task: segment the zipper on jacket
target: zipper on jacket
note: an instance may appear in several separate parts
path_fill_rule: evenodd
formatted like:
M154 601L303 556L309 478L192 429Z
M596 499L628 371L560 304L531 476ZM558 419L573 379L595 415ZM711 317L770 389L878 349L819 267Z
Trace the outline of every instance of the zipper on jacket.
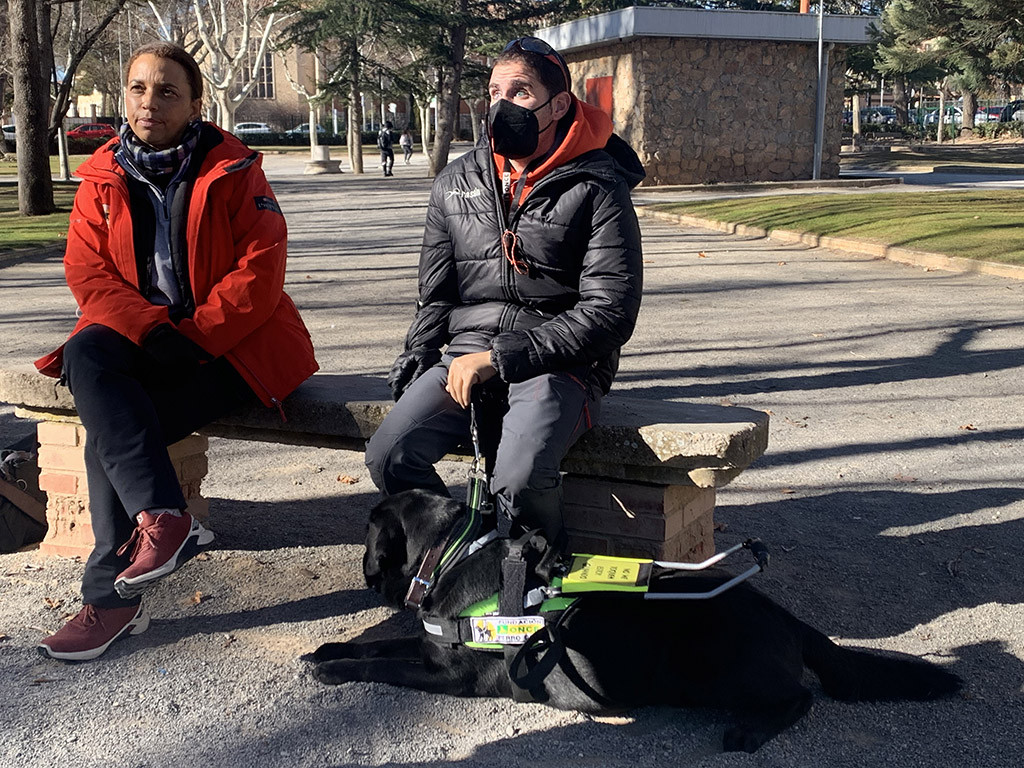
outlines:
M237 365L245 369L249 374L263 390L274 407L276 407L283 423L287 423L287 419L283 409L283 405L281 401L272 395L269 389L265 386L260 378L253 372L251 368L236 356L228 352L223 356L228 359L233 365Z

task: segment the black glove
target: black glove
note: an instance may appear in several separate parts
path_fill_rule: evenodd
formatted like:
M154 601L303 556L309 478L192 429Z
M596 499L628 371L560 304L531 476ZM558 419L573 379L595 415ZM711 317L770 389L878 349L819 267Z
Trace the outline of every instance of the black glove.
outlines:
M142 341L142 349L155 359L160 366L168 370L182 374L192 372L198 368L201 362L210 362L213 358L204 349L190 340L170 324L162 323L153 328Z
M440 350L422 348L406 351L398 356L387 378L387 384L391 389L394 400L398 401L411 384L425 372L442 360Z

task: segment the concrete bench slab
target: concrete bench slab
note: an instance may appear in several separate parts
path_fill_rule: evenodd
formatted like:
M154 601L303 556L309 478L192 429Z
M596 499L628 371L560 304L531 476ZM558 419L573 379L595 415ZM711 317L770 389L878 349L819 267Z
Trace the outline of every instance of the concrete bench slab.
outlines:
M768 439L768 414L751 409L633 398L612 394L602 404L601 423L584 435L564 459L566 516L572 543L595 553L654 556L664 559L699 559L713 553L712 515L716 488L726 485L765 452ZM361 451L392 406L385 383L379 378L318 372L284 402L285 422L276 409L257 407L236 412L202 429L201 435ZM41 421L76 421L74 401L66 387L26 366L0 369L0 401L15 405L17 415ZM183 488L187 482L190 508L205 510L194 468L205 465L205 440L179 448ZM58 449L40 449L41 478L55 491L82 486L54 473L81 473L76 459L71 469L66 458L51 468L43 464L83 439L78 432ZM88 499L51 493L52 513L80 536ZM51 435L72 434L51 429L39 431Z
M601 422L576 443L562 467L572 473L641 482L719 487L725 485L765 452L768 438L768 414L744 408L640 399L611 394L603 401ZM285 400L286 422L275 409L258 407L232 414L202 430L203 434L270 442L361 450L393 405L382 379L341 374L318 373ZM0 369L0 400L14 405L30 418L75 414L74 401L66 387L28 367Z

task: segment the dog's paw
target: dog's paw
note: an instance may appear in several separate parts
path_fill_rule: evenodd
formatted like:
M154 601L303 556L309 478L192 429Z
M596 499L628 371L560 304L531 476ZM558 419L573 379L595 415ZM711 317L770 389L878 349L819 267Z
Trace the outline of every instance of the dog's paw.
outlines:
M319 682L329 685L336 685L346 683L354 679L349 673L350 669L350 665L344 661L325 661L316 665L313 671L313 675Z
M737 725L726 729L723 739L723 750L726 752L742 752L753 753L765 742L766 738L763 734L752 732L748 729L742 726Z
M345 642L324 643L313 652L303 657L303 659L312 661L316 663L337 659L352 658L354 657L351 652L352 644Z

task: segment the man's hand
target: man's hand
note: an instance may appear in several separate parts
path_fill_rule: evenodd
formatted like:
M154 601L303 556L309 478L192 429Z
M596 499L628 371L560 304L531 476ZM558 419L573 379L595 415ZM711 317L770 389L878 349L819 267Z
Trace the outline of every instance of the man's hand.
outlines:
M476 353L465 354L454 359L449 367L446 390L456 402L464 408L469 407L471 390L474 384L484 382L495 376L497 372L490 362L490 350Z

